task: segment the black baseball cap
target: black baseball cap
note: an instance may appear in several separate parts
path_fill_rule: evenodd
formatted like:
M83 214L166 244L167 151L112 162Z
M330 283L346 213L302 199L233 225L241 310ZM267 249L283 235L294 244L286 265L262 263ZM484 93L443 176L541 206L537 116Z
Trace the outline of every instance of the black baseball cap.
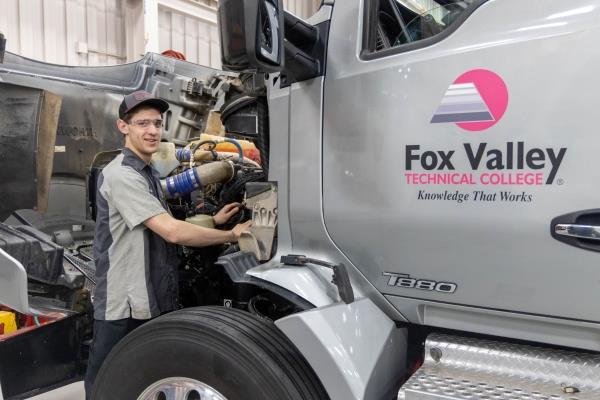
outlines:
M156 108L158 110L163 113L169 109L169 104L165 101L161 99L155 97L150 93L146 91L141 90L129 94L125 96L119 107L119 118L123 119L127 113L131 112L135 108L141 105L145 105Z

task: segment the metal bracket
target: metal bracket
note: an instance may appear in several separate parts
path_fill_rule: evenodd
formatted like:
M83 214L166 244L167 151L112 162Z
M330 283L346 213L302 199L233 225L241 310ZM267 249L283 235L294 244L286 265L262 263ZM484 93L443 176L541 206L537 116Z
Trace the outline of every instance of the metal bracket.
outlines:
M282 264L294 266L303 266L310 263L326 267L334 270L332 282L337 288L341 299L347 304L354 302L354 295L348 272L345 265L341 263L335 264L320 260L307 257L303 255L287 255L281 257L280 261Z
M246 184L246 198L245 203L247 208L252 211L252 218L253 224L250 232L243 232L239 240L240 249L244 251L249 251L254 253L258 259L262 261L270 259L271 255L278 217L277 208L277 187L275 183L267 182L252 182Z

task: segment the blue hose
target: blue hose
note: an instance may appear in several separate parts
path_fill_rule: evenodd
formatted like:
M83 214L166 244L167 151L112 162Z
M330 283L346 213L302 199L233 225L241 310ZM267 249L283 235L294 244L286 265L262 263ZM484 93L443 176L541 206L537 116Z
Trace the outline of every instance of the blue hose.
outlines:
M190 149L181 148L176 150L176 157L178 161L189 161L191 157L191 153Z
M239 157L239 161L242 165L244 156L243 155L243 150L240 144L237 140L229 138L225 138L225 140L223 141L228 142L234 144L238 149Z
M180 196L190 193L193 191L202 187L202 184L195 168L191 168L181 173L167 178L166 179L166 188L169 195L173 197Z

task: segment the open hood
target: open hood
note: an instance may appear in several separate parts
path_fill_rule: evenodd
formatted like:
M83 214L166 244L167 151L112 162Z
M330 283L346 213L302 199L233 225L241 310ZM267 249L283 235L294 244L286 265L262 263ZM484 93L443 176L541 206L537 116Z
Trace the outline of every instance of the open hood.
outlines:
M31 208L43 213L47 209L49 188L52 171L57 128L61 105L61 97L44 90L0 82L0 151L0 158L3 168L0 169L0 221L5 220L14 210Z

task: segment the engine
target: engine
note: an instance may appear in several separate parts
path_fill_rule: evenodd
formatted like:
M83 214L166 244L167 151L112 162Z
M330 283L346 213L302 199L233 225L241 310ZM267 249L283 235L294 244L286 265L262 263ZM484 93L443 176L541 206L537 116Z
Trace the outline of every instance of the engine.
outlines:
M228 230L237 224L252 219L253 227L251 231L243 234L238 243L200 248L180 247L180 299L183 307L211 304L232 304L236 296L232 287L232 281L223 268L216 265L218 258L243 251L254 256L257 262L269 259L274 249L277 219L277 189L275 184L266 182L266 169L268 153L268 132L259 129L257 97L246 95L243 82L238 79L227 76L212 76L204 82L194 80L172 84L180 90L167 92L158 88L158 94L170 102L172 114L167 114L162 143L152 159L152 164L159 174L163 191L167 198L170 211L175 218L204 227ZM224 206L233 202L241 204L240 212L222 226L215 226L212 217Z
M252 209L248 209L248 188L255 184L270 187L265 181L265 175L260 163L260 156L253 142L245 140L202 133L200 137L179 148L170 142L161 143L159 151L153 156L153 165L159 171L163 191L167 197L171 213L174 217L199 226L220 229L230 229L237 224L252 219ZM246 244L256 236L250 231L241 239L239 244L230 244L200 248L181 248L180 290L182 306L192 306L202 304L220 304L223 298L232 298L227 293L227 279L222 269L214 267L217 260L221 256L242 250L253 251ZM212 216L227 204L236 202L242 205L240 212L222 226L215 226ZM261 259L261 254L257 251L256 258ZM250 202L254 197L251 191Z

